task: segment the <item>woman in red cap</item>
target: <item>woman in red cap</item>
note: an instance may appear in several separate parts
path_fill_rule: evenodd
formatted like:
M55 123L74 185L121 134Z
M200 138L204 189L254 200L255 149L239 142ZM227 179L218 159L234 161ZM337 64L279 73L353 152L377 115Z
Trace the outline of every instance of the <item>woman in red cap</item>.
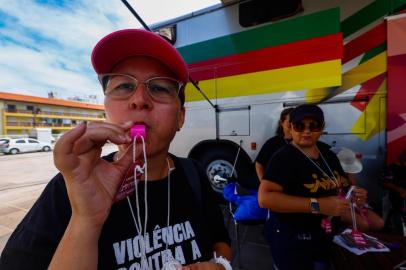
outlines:
M219 209L215 201L204 172L194 163L188 168L184 167L179 158L169 153L169 146L177 131L181 129L185 118L184 91L188 78L187 66L175 48L159 36L143 30L121 30L104 37L95 47L92 54L92 63L102 85L105 96L106 122L80 124L59 139L54 150L55 165L61 172L48 185L39 199L10 238L2 255L0 269L157 269L231 269L229 262L231 256L230 241ZM101 147L108 141L118 145L119 151L101 158ZM145 129L140 134L145 140L130 137L130 130L135 124ZM189 179L194 170L199 180L199 189L191 186ZM143 160L136 167L132 167L135 160ZM129 192L116 193L123 188Z

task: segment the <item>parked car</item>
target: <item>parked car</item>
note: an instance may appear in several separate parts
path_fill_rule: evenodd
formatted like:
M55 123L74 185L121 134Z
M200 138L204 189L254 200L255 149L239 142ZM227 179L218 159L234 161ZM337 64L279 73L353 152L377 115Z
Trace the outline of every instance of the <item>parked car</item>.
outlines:
M47 151L51 151L52 149L52 145L48 143L42 142L35 139L29 138L19 138L15 139L9 138L2 138L0 141L0 152L7 154L15 154L24 152Z

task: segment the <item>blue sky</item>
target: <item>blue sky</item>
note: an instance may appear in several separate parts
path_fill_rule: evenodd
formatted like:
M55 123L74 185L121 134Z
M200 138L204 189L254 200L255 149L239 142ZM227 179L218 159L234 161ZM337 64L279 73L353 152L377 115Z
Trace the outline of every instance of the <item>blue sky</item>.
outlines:
M56 92L58 98L66 98L76 96L84 98L89 95L97 95L98 102L102 103L103 97L95 75L91 67L90 56L92 48L99 39L113 31L125 28L140 28L141 26L125 7L120 0L77 0L73 1L55 0L1 0L0 13L0 92L7 92L32 95L45 97L50 90ZM179 16L221 2L217 0L130 0L128 1L143 18L147 25Z

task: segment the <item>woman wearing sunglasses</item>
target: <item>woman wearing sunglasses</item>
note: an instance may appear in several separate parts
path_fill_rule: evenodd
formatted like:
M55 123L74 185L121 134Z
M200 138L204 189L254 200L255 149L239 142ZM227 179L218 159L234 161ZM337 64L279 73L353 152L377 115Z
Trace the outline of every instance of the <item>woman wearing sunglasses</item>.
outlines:
M325 124L322 110L317 105L302 105L295 108L290 115L292 142L274 155L266 168L264 177L259 190L259 203L261 207L270 209L272 213L268 225L271 251L276 265L280 270L289 269L327 269L328 253L332 238L332 232L336 227L336 218L348 211L350 202L342 197L343 190L349 185L344 172L336 155L325 147L318 147L317 143L322 133Z
M262 147L255 161L255 167L258 179L260 180L263 178L265 169L272 156L279 150L291 142L292 138L291 131L291 124L289 118L290 113L295 109L293 107L282 110L276 131L276 135L266 141ZM317 141L317 146L321 148L326 147L324 148L330 149L330 145L327 144L321 141Z

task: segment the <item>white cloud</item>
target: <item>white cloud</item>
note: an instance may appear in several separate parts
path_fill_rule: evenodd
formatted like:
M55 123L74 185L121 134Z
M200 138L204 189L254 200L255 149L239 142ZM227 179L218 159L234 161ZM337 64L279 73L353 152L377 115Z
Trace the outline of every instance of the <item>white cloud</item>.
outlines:
M62 94L67 91L73 94L87 93L92 94L101 94L95 76L84 76L80 73L67 70L62 68L54 67L55 63L55 55L36 51L21 47L10 46L6 46L1 49L8 53L0 53L0 74L2 74L2 80L0 80L0 89L15 91L22 91L26 92L31 90L37 93L42 91L45 93L54 90Z
M62 7L40 4L34 1L16 0L2 0L0 15L4 14L9 17L0 18L0 82L0 91L45 96L48 91L56 91L64 98L82 93L99 95L99 100L102 100L99 86L91 69L90 54L94 45L100 38L113 31L124 28L141 28L140 24L120 1L103 0L97 1L91 0L67 1L67 6ZM139 0L137 1L129 1L135 9L144 19L148 25L178 16L220 2L216 0L197 1L183 0Z

